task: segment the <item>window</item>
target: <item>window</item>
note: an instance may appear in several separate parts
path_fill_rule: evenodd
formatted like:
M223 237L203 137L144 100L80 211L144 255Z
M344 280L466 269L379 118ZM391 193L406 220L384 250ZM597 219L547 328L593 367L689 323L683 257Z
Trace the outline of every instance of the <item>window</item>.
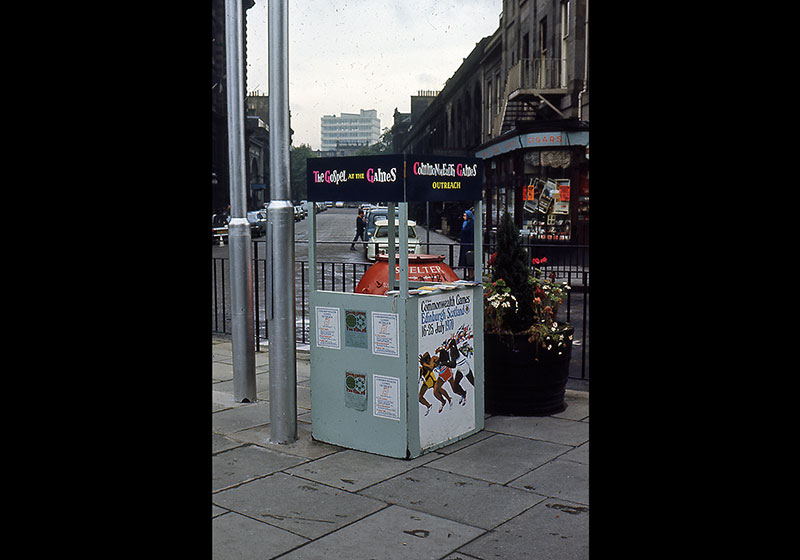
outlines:
M539 45L540 55L543 60L547 57L547 18L546 16L541 19L539 26Z
M495 75L496 93L495 114L498 114L500 111L501 93L500 89L500 74L498 71Z
M374 235L373 238L381 238L388 237L388 226L378 226ZM408 238L411 239L417 237L415 226L409 225L408 228ZM396 223L395 231L396 239L398 239L399 233L397 229L397 225Z

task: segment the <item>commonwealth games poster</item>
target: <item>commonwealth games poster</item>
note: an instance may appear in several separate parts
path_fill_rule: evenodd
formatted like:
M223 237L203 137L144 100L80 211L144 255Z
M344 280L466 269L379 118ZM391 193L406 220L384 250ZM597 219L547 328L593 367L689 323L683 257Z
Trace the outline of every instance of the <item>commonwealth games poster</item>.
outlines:
M421 448L425 449L458 436L475 428L475 407L473 329L473 292L458 290L419 298L418 359L418 403Z

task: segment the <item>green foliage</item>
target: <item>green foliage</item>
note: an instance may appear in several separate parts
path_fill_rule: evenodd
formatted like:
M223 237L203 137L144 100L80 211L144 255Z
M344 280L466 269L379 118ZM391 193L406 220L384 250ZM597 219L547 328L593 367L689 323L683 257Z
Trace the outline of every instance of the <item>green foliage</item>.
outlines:
M490 280L484 284L485 316L484 327L487 332L502 333L527 333L531 342L539 342L541 347L548 349L564 345L563 335L558 332L560 328L556 318L559 307L570 288L566 283L556 284L554 272L548 278L541 268L529 269L528 255L522 245L519 233L510 215L506 212L502 217L497 233L497 246L488 263L491 271ZM546 263L546 258L533 260L533 264Z
M290 178L292 199L296 202L307 199L306 166L306 159L318 156L308 144L303 144L293 147L290 151Z
M495 257L493 263L491 278L493 282L502 279L509 292L520 304L515 315L507 321L509 329L515 332L525 330L533 321L533 311L530 306L523 303L533 301L533 287L529 280L530 272L527 263L528 259L527 254L521 243L519 233L509 213L505 212L502 217L497 232L497 245Z
M390 128L384 128L379 140L377 143L365 147L358 150L354 155L369 155L392 154L393 153L393 136Z

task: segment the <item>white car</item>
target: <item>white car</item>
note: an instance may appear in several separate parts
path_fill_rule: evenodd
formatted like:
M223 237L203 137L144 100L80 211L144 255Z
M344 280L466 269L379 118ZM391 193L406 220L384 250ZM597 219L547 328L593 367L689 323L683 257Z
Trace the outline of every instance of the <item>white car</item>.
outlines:
M386 254L388 250L388 220L382 219L375 222L376 227L375 232L367 245L367 259L372 261L376 260L376 244L377 246L378 254ZM408 220L408 254L422 254L421 246L417 234L415 221ZM395 247L399 251L399 222L395 219Z

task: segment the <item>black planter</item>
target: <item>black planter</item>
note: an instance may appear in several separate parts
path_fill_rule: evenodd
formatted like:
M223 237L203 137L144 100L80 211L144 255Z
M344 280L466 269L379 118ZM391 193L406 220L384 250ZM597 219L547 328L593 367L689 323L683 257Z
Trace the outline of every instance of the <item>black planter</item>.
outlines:
M564 398L569 369L571 354L573 327L565 323L564 329L557 332L565 334L561 356L555 350L549 351L540 348L538 353L535 345L527 341L528 335L498 335L490 333L484 333L484 392L486 412L492 414L535 416L554 414L566 409Z

